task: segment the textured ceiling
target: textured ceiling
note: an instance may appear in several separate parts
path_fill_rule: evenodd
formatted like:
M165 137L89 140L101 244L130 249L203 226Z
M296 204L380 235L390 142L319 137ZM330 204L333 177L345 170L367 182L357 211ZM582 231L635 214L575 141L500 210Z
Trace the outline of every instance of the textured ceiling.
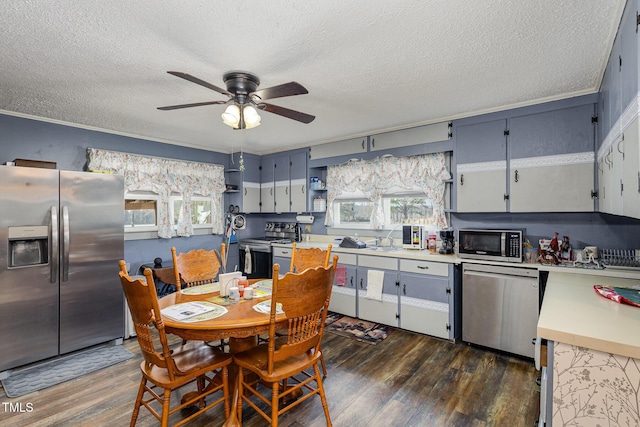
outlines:
M98 2L62 0L3 0L0 12L0 112L17 113L180 145L225 152L243 148L248 152L265 153L451 119L597 91L625 3L621 0L404 0L222 1L200 0L113 0ZM274 99L271 103L317 116L311 124L304 124L263 111L261 127L236 132L221 122L222 104L171 111L157 111L158 106L227 99L223 95L165 73L170 70L186 72L223 88L222 76L227 70L248 70L260 76L262 89L295 80L305 86L310 94Z

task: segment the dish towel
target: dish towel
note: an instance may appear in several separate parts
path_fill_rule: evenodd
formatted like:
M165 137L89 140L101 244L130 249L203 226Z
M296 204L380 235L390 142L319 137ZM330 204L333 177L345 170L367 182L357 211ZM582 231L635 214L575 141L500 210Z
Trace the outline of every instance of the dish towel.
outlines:
M341 287L347 286L346 270L346 266L337 265L336 270L336 274L335 272L336 281L336 285L339 286L343 286Z
M246 246L245 253L245 262L244 273L247 274L251 274L252 272L252 263L250 250L249 246Z
M367 291L366 298L375 300L382 301L382 295L384 276L384 271L376 270L368 270L367 277Z

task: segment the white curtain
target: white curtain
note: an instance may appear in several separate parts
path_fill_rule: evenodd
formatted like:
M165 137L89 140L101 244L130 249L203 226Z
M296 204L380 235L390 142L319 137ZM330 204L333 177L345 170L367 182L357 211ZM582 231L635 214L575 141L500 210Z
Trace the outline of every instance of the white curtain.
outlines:
M88 170L104 170L123 175L126 191L152 191L160 195L160 202L158 208L158 236L162 238L172 238L172 226L169 214L169 199L172 193L178 193L182 196L183 201L176 232L177 236L191 236L193 232L193 225L191 221L191 198L195 193L212 199L212 211L211 215L213 234L221 234L223 230L223 194L225 190L224 167L219 165L149 157L126 153L88 148Z
M392 188L410 189L418 187L433 204L436 225L442 228L448 227L444 207L445 181L451 177L446 166L445 153L430 154L406 157L386 157L368 161L351 161L345 164L336 166L329 166L327 172L327 198L328 206L324 224L328 226L333 225L333 205L337 197L346 191L350 192L359 191L375 204L370 220L371 229L381 229L384 225L384 215L382 197Z

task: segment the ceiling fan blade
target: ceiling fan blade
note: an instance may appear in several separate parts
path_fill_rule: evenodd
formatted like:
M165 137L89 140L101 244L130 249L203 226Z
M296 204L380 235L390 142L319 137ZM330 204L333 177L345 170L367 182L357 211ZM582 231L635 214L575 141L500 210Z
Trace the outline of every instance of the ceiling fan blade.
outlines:
M309 93L305 87L296 82L287 83L259 90L253 93L263 100L296 95L305 94Z
M186 73L174 71L166 71L168 73L181 78L213 90L217 92L231 97L232 95L226 90L209 83L191 75Z
M315 116L282 107L276 105L265 103L258 103L259 109L279 115L307 124L312 122L315 118Z
M175 105L171 106L159 107L157 109L165 111L168 110L173 110L177 109L194 107L201 106L211 105L224 104L228 102L229 101L211 101L209 102L204 102L187 104Z

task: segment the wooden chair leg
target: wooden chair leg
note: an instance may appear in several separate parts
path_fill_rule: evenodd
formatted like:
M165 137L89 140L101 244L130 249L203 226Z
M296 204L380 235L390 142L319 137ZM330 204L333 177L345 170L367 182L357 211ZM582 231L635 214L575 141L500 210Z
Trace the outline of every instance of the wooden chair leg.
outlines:
M168 427L168 422L170 407L170 400L171 390L169 389L164 389L162 406L161 425L163 427Z
M277 427L278 423L279 401L279 394L280 386L279 382L274 382L272 385L272 396L271 427Z
M147 380L143 377L141 380L138 392L133 411L132 416L130 423L130 427L134 427L136 423L139 413L143 396L145 391L146 384Z
M327 371L324 356L324 354L321 354L321 358L320 359L323 373L323 377L321 378L325 379L327 375Z
M314 366L315 377L321 400L326 419L327 427L332 427L330 416L323 385L323 381L320 377L320 373L319 368L317 362Z

